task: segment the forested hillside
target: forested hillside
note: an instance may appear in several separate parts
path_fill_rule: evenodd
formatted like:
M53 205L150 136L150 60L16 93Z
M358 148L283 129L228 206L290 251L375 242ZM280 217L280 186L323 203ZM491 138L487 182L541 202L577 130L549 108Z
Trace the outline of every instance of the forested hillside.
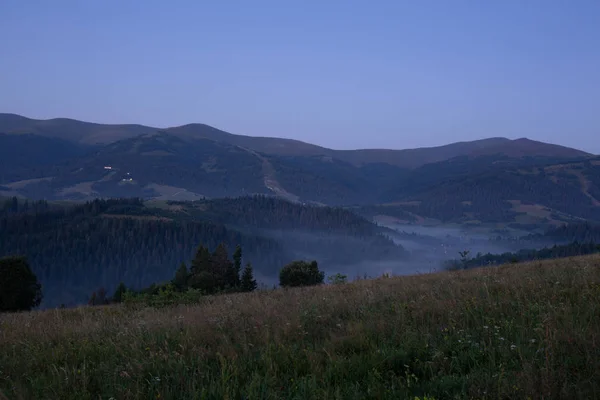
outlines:
M400 179L395 189L385 195L388 202L395 208L418 216L436 219L443 222L502 223L518 225L559 223L581 219L600 221L600 201L597 197L600 172L600 159L562 163L549 160L531 159L518 162L505 158L493 158L473 160L463 158L425 166L418 169L407 179Z
M600 220L600 159L579 150L523 139L492 138L431 148L399 150L364 150L338 151L288 139L250 137L231 134L203 124L192 124L166 129L159 129L137 125L104 125L64 119L37 121L13 115L0 115L0 143L0 195L55 200L90 200L95 198L124 197L181 201L261 194L272 195L298 202L338 206L363 206L363 216L383 215L408 221L434 220L440 223L479 224L501 224L521 227L558 224L579 219Z
M273 229L281 229L285 230L338 233L346 235L369 236L379 233L383 230L367 220L350 211L343 208L335 208L293 203L271 196L247 196L238 198L224 198L212 200L200 200L192 202L182 202L168 201L169 210L176 210L180 213L184 213L194 218L204 219L238 227Z
M542 234L530 235L523 239L531 241L550 241L554 243L561 244L574 242L585 243L591 242L600 244L600 224L596 224L588 222L583 222L579 223L570 223L549 229Z
M466 256L462 259L450 260L445 263L446 269L465 269L486 266L494 266L512 263L517 263L538 260L573 257L591 254L600 253L600 244L589 242L586 243L574 242L566 245L557 245L550 247L546 247L538 250L534 249L525 249L515 252L508 252L501 254L479 254L472 258Z
M220 200L212 207L211 202L165 205L161 208L148 206L140 199L118 200L99 200L77 205L22 201L12 198L0 202L0 255L26 255L43 285L45 295L44 306L81 303L92 291L104 286L109 292L121 281L134 288L169 279L181 262L189 261L198 245L202 244L213 251L219 243L224 243L231 252L239 243L244 249L244 262L252 262L259 280L273 281L282 266L295 259L317 259L324 268L350 267L359 262L406 259L407 253L380 233L375 225L346 211L322 207L305 207L267 198L248 198ZM200 206L205 206L209 213L203 215ZM243 229L235 229L230 225L239 226ZM348 231L343 229L348 222Z

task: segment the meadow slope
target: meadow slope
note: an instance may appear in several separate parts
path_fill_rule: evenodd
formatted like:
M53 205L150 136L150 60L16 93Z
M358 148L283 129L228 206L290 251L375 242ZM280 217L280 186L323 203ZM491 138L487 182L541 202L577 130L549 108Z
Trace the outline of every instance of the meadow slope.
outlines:
M0 315L0 395L13 399L409 399L428 399L600 398L600 257L594 256L408 277L383 278L342 285L208 297L199 305L157 309L117 306L70 309Z

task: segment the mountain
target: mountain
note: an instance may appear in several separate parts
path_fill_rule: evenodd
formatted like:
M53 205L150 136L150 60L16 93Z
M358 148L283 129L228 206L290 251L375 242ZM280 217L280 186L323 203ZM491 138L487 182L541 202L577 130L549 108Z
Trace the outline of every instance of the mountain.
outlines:
M43 176L45 169L63 161L77 157L86 153L87 148L76 143L57 138L40 136L31 134L11 135L0 133L0 182L4 182L19 181L25 179L31 179L39 176Z
M383 195L387 205L367 208L365 212L371 216L380 215L394 216L399 220L411 221L427 218L443 222L452 222L466 224L509 224L526 229L542 224L559 224L569 221L583 220L600 221L600 157L568 162L530 160L518 163L508 158L455 159L435 164L429 164L415 170L414 174Z
M438 147L398 150L375 149L355 150L333 150L291 139L243 136L229 133L204 124L191 124L163 129L139 125L114 125L90 123L62 118L46 120L36 120L12 114L0 114L0 132L11 133L30 133L48 137L54 137L83 144L107 144L161 130L189 140L202 138L245 148L265 154L287 156L329 156L358 166L373 163L384 163L404 168L413 168L429 163L442 161L461 156L476 156L502 154L513 157L534 156L571 158L589 156L586 152L561 146L523 139L512 140L504 138L493 138L467 142L460 142Z
M33 134L41 136L57 138L86 145L105 144L153 132L157 129L139 125L119 125L99 124L86 122L65 118L60 118L45 120L36 120L13 114L6 114L0 113L0 132L12 134Z
M470 142L455 143L439 147L402 150L333 150L289 139L251 137L231 134L202 124L193 124L160 130L139 125L103 125L65 119L38 121L10 114L0 114L0 142L3 159L0 163L0 195L59 200L87 200L100 197L138 197L146 199L179 200L243 196L252 194L271 195L297 202L342 206L358 206L357 211L372 218L385 218L397 221L472 224L512 224L516 226L555 224L568 220L600 220L600 174L599 159L579 150L525 139L493 138Z

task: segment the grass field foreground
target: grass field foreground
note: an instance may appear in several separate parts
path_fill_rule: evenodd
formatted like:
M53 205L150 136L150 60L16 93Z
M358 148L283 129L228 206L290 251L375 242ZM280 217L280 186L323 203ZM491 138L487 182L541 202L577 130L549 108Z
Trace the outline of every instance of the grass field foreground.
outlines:
M0 315L0 399L416 399L600 398L600 256L586 257L408 277L385 278L331 286L207 297L198 305L157 309L116 306L56 310Z

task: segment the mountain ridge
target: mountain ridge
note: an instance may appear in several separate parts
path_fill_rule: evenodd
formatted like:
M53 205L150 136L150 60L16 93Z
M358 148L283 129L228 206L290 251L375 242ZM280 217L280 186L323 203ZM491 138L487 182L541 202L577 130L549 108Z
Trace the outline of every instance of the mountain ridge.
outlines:
M443 222L467 224L488 223L549 224L578 219L600 220L600 158L578 150L522 138L512 140L498 137L469 142L459 142L437 147L402 150L332 150L290 139L260 138L231 134L203 124L192 124L166 129L157 129L136 125L104 125L64 119L41 122L14 115L0 114L0 155L0 196L16 196L53 200L88 200L96 198L127 197L168 200L197 200L205 198L234 197L257 194L284 198L293 202L337 206L374 206L367 214L395 216L405 220L435 220ZM85 144L105 133L112 141L107 144ZM53 157L44 157L47 149Z
M37 120L14 114L0 114L0 132L9 133L30 133L70 140L89 145L98 144L106 144L158 131L168 132L188 140L203 138L247 148L256 151L267 154L291 156L330 156L357 165L383 162L405 168L413 168L429 163L447 160L454 157L471 154L475 156L508 153L527 155L540 155L563 157L585 157L593 154L584 151L563 146L541 142L523 138L513 140L500 137L458 142L440 146L403 149L370 149L336 150L293 139L269 137L239 135L224 131L206 124L194 123L165 128L157 128L136 124L106 124L92 123L66 118L57 118L45 120Z

